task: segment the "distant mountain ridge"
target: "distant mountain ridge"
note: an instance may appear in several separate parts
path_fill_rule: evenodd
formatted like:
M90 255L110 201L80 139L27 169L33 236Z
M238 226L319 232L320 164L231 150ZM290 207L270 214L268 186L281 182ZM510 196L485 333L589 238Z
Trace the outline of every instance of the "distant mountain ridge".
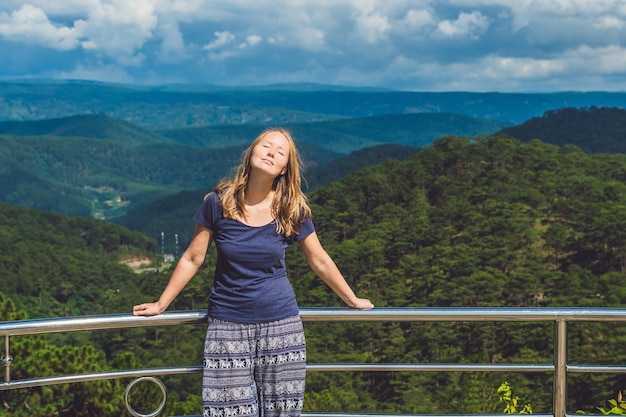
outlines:
M114 140L130 145L143 145L151 143L175 143L174 141L158 134L138 127L127 122L104 115L88 115L76 115L62 118L27 121L8 121L0 122L0 135L33 136L43 136L76 137Z
M337 86L287 85L248 87L194 86L179 85L153 86L122 85L79 81L57 81L36 80L28 82L0 82L0 120L10 121L58 118L81 114L104 114L153 131L205 125L233 125L251 124L272 125L290 123L301 123L389 114L430 113L455 113L473 117L504 121L510 124L518 124L549 111L565 107L582 107L597 106L626 108L626 93L618 92L499 93L381 91L369 89L350 89Z

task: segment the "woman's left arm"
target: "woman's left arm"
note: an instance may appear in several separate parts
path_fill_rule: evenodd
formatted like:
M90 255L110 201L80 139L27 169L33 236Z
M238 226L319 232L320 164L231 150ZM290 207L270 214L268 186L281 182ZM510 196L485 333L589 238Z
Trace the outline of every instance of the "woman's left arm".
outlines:
M322 246L315 231L298 242L305 255L308 263L313 271L351 308L360 309L370 309L374 307L370 300L357 297L347 282L330 256Z

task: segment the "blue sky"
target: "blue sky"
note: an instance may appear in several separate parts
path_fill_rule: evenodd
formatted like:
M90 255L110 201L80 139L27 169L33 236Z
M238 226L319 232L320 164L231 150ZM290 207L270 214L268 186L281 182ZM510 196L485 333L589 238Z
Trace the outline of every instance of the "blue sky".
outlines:
M185 0L3 0L0 4L0 79L33 78L80 79L133 84L197 83L235 86L306 82L352 86L368 86L417 91L491 91L514 92L591 91L626 91L626 0Z

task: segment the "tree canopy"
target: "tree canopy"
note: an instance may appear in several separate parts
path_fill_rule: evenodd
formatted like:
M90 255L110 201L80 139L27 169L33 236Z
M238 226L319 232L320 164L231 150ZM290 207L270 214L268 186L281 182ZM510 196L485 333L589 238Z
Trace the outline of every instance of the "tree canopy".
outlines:
M401 161L391 160L354 172L308 194L320 240L357 292L372 299L378 307L513 306L624 306L626 296L626 154L589 154L574 145L557 146L536 140L526 142L502 136L468 138L448 136ZM32 317L128 312L135 303L156 299L169 278L170 267L157 261L158 243L137 232L95 220L67 217L0 204L0 267L5 273L0 321ZM333 362L416 363L439 362L548 363L553 355L552 326L522 323L306 323L309 363ZM537 414L551 410L552 381L549 375L465 373L355 373L313 373L307 377L306 411L338 411L402 413L495 412L495 392L503 381L508 379ZM92 358L64 368L80 370L89 362L103 369L170 365L172 345L176 351L175 365L200 364L204 329L199 326L158 329L109 330L92 334L70 334L23 341L46 355L79 356ZM617 324L572 323L569 327L569 363L623 364L626 358L622 348L626 328ZM624 386L624 376L583 374L571 377L567 409L593 411ZM302 253L294 247L287 252L288 269L300 306L341 306L340 301L307 266ZM167 378L168 391L174 393L166 414L199 414L199 378L192 376ZM172 305L172 310L205 308L216 253L211 249L205 266ZM69 397L94 410L116 409L116 396L64 391L57 406L71 409ZM48 408L47 388L31 393L16 393L9 403L11 416L34 415L22 402ZM14 347L15 369L25 375L54 371L24 360L30 349ZM152 254L155 261L153 270L135 273L121 261L134 254ZM90 416L108 415L95 410Z

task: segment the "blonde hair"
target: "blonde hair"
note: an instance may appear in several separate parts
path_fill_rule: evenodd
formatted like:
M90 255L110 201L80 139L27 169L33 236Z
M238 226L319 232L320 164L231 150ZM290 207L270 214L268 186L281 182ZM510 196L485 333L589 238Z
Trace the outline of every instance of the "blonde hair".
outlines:
M254 147L269 133L278 132L286 138L290 146L287 165L284 173L275 178L272 188L275 192L271 207L273 216L276 221L276 232L289 237L296 235L303 220L312 216L306 197L301 188L302 184L301 172L302 162L294 140L289 132L283 128L271 128L262 132L252 143L243 154L242 161L232 177L221 181L213 190L220 198L222 203L223 217L231 219L241 219L246 217L245 202L245 193L247 186L251 167L250 163Z

